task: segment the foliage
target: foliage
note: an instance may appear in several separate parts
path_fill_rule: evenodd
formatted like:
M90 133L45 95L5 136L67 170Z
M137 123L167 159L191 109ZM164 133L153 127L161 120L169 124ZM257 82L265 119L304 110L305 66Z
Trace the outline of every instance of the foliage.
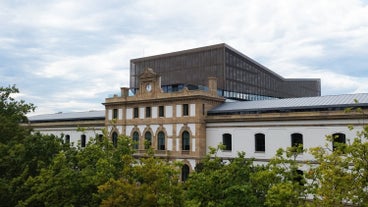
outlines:
M178 173L176 165L151 155L146 158L135 159L131 156L125 156L121 159L127 164L118 178L112 178L104 184L98 187L99 197L102 199L101 206L174 206L182 206L182 189L181 184L179 181Z
M221 149L221 146L216 149L214 148L210 148L210 152L202 161L201 167L198 171L191 174L190 177L185 184L186 190L185 194L186 202L186 206L196 206L200 207L209 206L260 206L254 190L254 187L250 181L251 174L257 169L253 165L253 161L245 158L245 153L239 153L237 157L231 160L226 161L216 155L216 152Z

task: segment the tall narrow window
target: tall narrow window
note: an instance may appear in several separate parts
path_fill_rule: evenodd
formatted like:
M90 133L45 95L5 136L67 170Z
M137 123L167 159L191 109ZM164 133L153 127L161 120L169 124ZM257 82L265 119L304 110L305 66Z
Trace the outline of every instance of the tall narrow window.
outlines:
M70 135L65 135L65 142L66 144L70 144Z
M183 116L188 116L189 114L189 105L187 104L183 104Z
M146 107L146 118L150 118L151 116L151 107Z
M158 141L157 145L158 143L157 149L160 150L165 150L165 136L164 132L159 132L158 135Z
M232 135L228 133L225 133L224 135L223 133L222 142L225 147L224 151L225 150L230 151L232 150Z
M255 133L255 151L258 152L265 152L265 135L261 133L257 133L256 135Z
M185 131L182 133L182 150L190 150L190 137L189 132Z
M333 150L334 150L338 147L340 146L338 145L345 144L346 142L346 135L342 133L336 133L332 135L333 139Z
M159 117L164 117L164 106L159 106Z
M133 147L134 149L138 149L139 147L139 133L138 132L134 132L133 135Z
M99 142L103 142L104 136L103 138L103 134L99 134L98 136L98 140Z
M303 135L299 133L295 133L291 134L291 146L294 147L302 146L303 144Z
M112 140L113 146L117 147L118 138L118 134L115 132L113 132L112 136Z
M189 166L186 164L185 163L182 167L181 174L181 180L184 182L188 179L190 170L189 171Z
M133 118L138 118L139 116L139 108L137 107L133 109Z
M150 133L149 131L145 133L145 149L148 149L152 144L152 138L151 131Z
M113 119L117 119L118 117L118 109L113 109Z
M85 147L86 145L86 135L82 134L84 135L81 135L81 147Z

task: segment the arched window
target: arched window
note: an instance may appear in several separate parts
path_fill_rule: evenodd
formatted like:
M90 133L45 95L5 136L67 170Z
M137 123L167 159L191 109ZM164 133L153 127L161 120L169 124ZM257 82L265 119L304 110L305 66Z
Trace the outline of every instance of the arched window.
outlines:
M190 150L190 136L189 132L185 131L182 133L182 150Z
M332 135L333 139L333 150L335 150L338 146L340 144L345 144L346 142L346 135L342 133L336 133Z
M160 150L165 150L165 136L164 131L163 133L162 131L158 133L158 138L157 149Z
M118 134L115 132L113 132L112 135L112 140L113 146L117 147L118 139Z
M188 179L190 170L188 165L186 164L185 163L182 167L181 172L181 179L183 182L187 180Z
M265 152L265 135L261 133L257 133L256 135L255 133L255 151L258 152Z
M222 138L222 142L225 147L224 151L225 150L230 151L232 150L232 135L228 133L224 133L226 134L223 134Z
M148 149L152 144L152 138L151 131L150 133L149 131L145 133L145 149Z
M291 146L293 147L297 147L301 145L302 147L303 143L303 135L299 133L295 133L291 134Z
M134 149L138 149L139 147L139 133L138 132L134 132L133 135L133 140L134 144L133 142L133 147Z
M70 135L65 135L65 142L66 144L70 144Z
M81 147L85 147L86 145L86 135L82 134L84 135L81 135Z

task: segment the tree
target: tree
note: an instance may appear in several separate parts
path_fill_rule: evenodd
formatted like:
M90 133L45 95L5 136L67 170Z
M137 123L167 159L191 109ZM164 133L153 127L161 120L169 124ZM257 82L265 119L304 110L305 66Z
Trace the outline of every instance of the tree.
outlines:
M109 181L98 187L99 197L102 199L101 206L109 207L116 206L158 206L178 207L183 205L182 189L181 184L179 181L177 166L173 163L168 162L162 159L154 157L152 153L145 158L136 159L131 156L123 156L122 159L126 165L118 178L111 178Z
M229 160L224 160L216 155L217 151L222 149L220 145L218 148L210 148L209 154L203 159L196 172L192 173L185 184L186 189L185 196L187 206L195 206L199 207L210 206L261 206L262 204L258 202L259 200L256 196L255 188L250 181L250 178L257 169L257 167L253 166L253 160L245 158L245 153L239 153L237 158Z

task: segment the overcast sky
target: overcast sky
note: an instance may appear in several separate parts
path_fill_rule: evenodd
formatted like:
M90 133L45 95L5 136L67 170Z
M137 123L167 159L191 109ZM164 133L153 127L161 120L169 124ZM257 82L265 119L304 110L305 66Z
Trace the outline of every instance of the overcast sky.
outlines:
M368 92L368 1L350 0L321 0L315 1L303 0L165 0L140 1L136 0L0 0L0 86L16 85L22 91L18 97L37 106L36 114L96 110L105 108L100 104L111 94L118 93L121 86L129 86L129 63L130 59L221 43L225 43L286 78L321 78L322 86L322 95Z

